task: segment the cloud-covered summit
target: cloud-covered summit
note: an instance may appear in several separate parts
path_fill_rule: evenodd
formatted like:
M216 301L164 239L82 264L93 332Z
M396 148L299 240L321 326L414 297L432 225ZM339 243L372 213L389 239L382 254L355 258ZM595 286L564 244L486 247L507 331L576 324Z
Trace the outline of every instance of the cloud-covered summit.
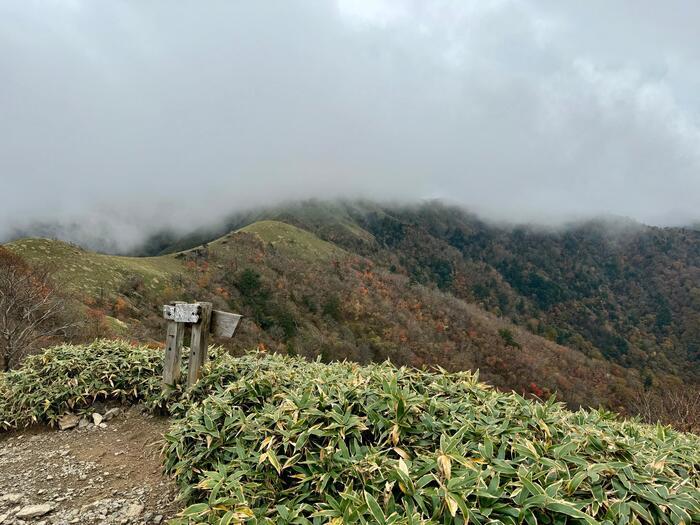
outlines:
M91 2L87 0L10 0L0 3L0 239L39 221L76 234L76 240L107 238L126 249L164 226L196 227L237 210L296 198L340 196L400 199L445 198L493 219L551 222L611 213L655 224L678 224L700 220L700 32L700 4L693 2L533 2L513 0L440 2L353 0L302 2Z

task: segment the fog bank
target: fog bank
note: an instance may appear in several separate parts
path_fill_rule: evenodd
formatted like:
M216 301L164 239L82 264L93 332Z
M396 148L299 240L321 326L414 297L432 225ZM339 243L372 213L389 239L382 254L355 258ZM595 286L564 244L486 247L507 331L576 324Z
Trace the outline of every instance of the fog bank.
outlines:
M184 232L214 222L234 212L293 199L351 197L412 201L442 197L495 221L555 223L613 213L660 226L700 221L700 31L700 3L688 1L657 2L451 1L432 3L414 1L141 2L134 0L100 3L83 0L6 0L0 8L0 241L25 232L51 234L103 249L129 250L155 231L168 227Z

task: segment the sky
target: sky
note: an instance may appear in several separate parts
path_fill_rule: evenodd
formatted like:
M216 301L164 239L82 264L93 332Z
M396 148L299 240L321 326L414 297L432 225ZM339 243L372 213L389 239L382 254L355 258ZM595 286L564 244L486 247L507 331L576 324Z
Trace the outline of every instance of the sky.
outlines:
M3 0L0 4L0 241L43 225L74 241L96 247L129 250L158 229L188 230L213 223L231 213L284 200L345 197L400 200L444 199L491 219L551 224L605 214L623 215L652 225L679 225L700 221L700 1L512 0L408 1L377 0L257 1Z

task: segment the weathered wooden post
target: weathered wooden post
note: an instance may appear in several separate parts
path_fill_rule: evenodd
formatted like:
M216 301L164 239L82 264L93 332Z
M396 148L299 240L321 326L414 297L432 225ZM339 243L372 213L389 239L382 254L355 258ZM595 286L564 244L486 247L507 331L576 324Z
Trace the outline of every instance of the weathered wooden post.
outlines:
M180 376L181 353L184 337L184 333L187 326L191 326L191 340L188 364L188 386L194 385L200 377L202 365L206 362L208 351L208 333L221 337L232 337L242 316L235 314L211 309L213 304L206 302L192 303L174 302L169 305L163 305L163 316L168 322L166 334L166 345L163 372L163 380L164 388L171 388L179 382Z
M166 385L174 385L179 381L180 373L181 351L184 338L185 325L181 322L179 322L173 318L168 321L166 333L165 356L163 371L163 383ZM178 304L182 304L182 302L176 302L172 304L173 309Z
M208 336L212 311L212 304L207 302L200 303L200 317L198 322L192 325L191 334L190 351L188 369L188 385L194 385L200 377L201 367L206 361L208 344Z

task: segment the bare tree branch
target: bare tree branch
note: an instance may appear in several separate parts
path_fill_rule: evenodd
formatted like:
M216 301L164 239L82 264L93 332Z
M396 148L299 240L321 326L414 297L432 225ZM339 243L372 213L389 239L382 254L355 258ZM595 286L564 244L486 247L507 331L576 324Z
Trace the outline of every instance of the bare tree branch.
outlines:
M67 301L55 291L51 282L52 273L49 267L31 267L18 256L0 246L0 370L6 370L13 365L24 355L32 350L39 342L63 334L79 323L67 318Z
M664 385L663 389L657 388L646 390L640 390L637 394L635 401L634 408L643 420L650 423L660 422L666 424L670 424L683 431L696 432L700 429L700 385L679 384L677 385Z

